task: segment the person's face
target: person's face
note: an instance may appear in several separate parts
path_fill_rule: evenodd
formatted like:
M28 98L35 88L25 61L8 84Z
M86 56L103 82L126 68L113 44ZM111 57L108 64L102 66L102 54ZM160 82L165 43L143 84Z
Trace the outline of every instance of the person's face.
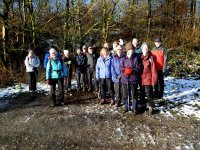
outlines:
M105 43L104 46L105 48L109 48L109 44L107 43Z
M118 45L119 44L113 43L113 50L117 50L116 49Z
M131 56L133 54L133 50L128 50L127 53L128 56Z
M144 47L143 45L142 52L145 57L148 52L148 46L146 44Z
M138 40L137 39L133 39L132 44L136 47L138 44Z
M102 50L101 54L104 56L107 56L108 55L108 51L106 50Z
M80 49L77 49L77 54L80 55L81 51Z
M30 56L33 56L34 54L33 50L32 52L31 50L29 53Z
M155 46L158 47L162 46L161 45L161 42L155 42Z
M56 58L57 54L56 50L55 52L54 50L51 54L52 59L53 58Z
M93 49L89 47L88 50L88 51L91 55L93 53Z
M83 48L83 53L86 53L87 52L87 48Z

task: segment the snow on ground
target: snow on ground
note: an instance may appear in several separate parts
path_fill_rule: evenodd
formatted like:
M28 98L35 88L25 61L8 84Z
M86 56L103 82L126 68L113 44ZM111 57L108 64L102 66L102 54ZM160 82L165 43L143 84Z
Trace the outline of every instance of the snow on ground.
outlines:
M164 101L168 103L168 105L160 106L158 106L158 108L161 112L161 114L164 114L169 117L173 117L173 113L171 112L175 112L180 115L189 116L194 116L200 119L200 80L196 80L192 78L182 79L177 79L173 77L168 77L166 78L165 79L165 88ZM7 97L13 97L17 96L17 94L25 92L28 92L28 85L24 84L19 84L6 88L0 89L0 98ZM86 106L85 110L86 112L87 113L94 112L103 114L107 112L110 112L119 113L118 111L113 108L108 107L108 108L104 106L95 105L93 106ZM47 84L43 83L39 83L37 84L38 92L47 92L49 91L49 87ZM72 88L73 90L76 86L76 81L72 81Z

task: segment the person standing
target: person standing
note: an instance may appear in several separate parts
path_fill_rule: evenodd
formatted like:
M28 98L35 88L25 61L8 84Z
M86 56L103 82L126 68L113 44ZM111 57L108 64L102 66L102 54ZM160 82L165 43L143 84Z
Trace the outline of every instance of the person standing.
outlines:
M142 53L141 59L142 61L143 69L141 77L142 89L142 93L144 101L145 101L145 95L147 98L149 109L149 113L152 114L154 106L154 102L152 97L153 91L153 86L155 86L157 82L157 72L155 62L151 53L148 49L148 45L145 43L143 43L141 47Z
M65 86L65 90L68 92L72 91L71 90L71 84L72 76L73 68L74 60L72 56L69 51L70 50L64 50L64 52L63 59L65 64L67 68L68 74L67 81Z
M140 73L142 69L141 63L139 62L138 58L134 52L134 48L132 44L133 43L127 43L125 46L127 52L126 56L123 57L122 62L120 65L120 69L123 74L122 75L121 79L123 95L123 99L125 104L125 111L126 113L129 109L130 107L129 103L131 98L132 100L132 111L135 116L138 112L138 97L137 88L139 80Z
M25 61L26 71L28 75L29 91L33 92L31 94L35 95L34 94L37 89L37 85L36 87L37 84L38 70L38 69L40 65L40 61L38 57L35 54L33 50L29 50L28 57L27 55Z
M117 107L121 106L122 95L121 88L121 79L122 73L120 69L120 64L122 60L122 56L123 50L121 45L118 45L117 48L117 50L115 55L112 60L112 64L111 68L112 74L112 80L114 83L114 91L115 99L114 99L117 104Z
M50 52L50 57L47 64L46 71L46 81L49 86L50 84L50 94L51 106L53 107L57 105L64 105L64 81L66 84L67 76L67 72L66 65L64 63L63 59L60 58L57 54L56 50L53 48L51 48L49 52ZM58 85L58 94L56 94L56 85ZM58 99L58 102L57 104L57 100ZM56 99L56 97L57 95L57 99Z
M109 53L109 50L106 48L102 48L101 53L100 51L101 56L97 59L96 70L96 77L98 81L99 79L100 87L100 104L104 104L106 101L106 96L107 90L110 97L111 106L112 105L114 105L114 95L112 87L112 82L111 77L112 79L111 70L112 57Z
M154 93L154 97L159 99L163 97L164 91L164 72L166 68L167 54L167 49L162 45L162 41L160 37L158 37L154 39L155 46L152 50L151 52L153 57L154 58L157 71L158 81L154 88L155 88L154 91L155 89Z
M92 46L89 46L88 48L88 52L86 56L87 56L87 70L88 84L88 91L91 91L92 89L92 80L95 75L95 72L96 60L97 62L95 54L94 55Z
M85 91L86 85L85 77L87 72L86 73L87 67L87 58L82 52L81 54L81 50L78 48L76 52L77 53L75 57L75 66L76 70L77 86L77 91L80 91L81 87L81 83L82 85L82 90Z

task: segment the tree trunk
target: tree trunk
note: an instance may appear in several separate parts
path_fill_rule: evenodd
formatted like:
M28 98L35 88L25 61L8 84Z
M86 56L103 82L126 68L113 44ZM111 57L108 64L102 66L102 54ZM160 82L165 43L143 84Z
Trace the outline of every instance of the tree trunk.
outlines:
M108 23L106 9L106 2L107 1L103 0L102 8L103 12L102 17L102 44L106 43L107 41L107 33Z
M80 13L81 9L81 0L78 0L78 6L77 11L77 15L78 19L77 17L78 21L78 26L77 24L78 32L78 43L81 44L82 42L82 34L81 29L82 31L81 27L82 29L81 24L81 11Z
M151 28L151 16L152 18L151 13L151 0L148 0L148 8L147 21L147 30L148 28L147 35L147 39L149 37Z
M65 14L65 18L64 21L65 19L64 26L64 44L63 48L66 49L68 48L69 44L68 45L69 39L69 31L68 26L69 28L69 22L68 24L69 20L69 0L66 0Z

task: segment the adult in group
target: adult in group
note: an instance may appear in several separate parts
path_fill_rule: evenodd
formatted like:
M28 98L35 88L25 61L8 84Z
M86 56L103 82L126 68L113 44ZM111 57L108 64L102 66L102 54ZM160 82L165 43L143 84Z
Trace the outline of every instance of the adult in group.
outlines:
M49 60L47 64L46 71L46 81L49 86L50 84L50 94L51 106L53 107L57 105L64 105L64 81L66 84L67 76L67 71L66 66L63 61L64 60L59 57L58 56L57 51L53 48L51 48L49 52L50 52L50 55ZM56 85L58 85L58 94L56 94ZM57 95L57 100L56 98ZM58 98L58 103L57 101Z
M122 73L120 69L120 64L122 60L122 54L123 50L121 45L119 45L118 44L116 53L112 60L112 64L111 68L112 74L112 80L114 83L114 93L115 97L114 101L117 103L117 107L121 106L122 95L121 86L121 79Z
M35 54L33 50L29 50L28 55L25 60L26 71L28 75L29 91L31 91L31 94L34 95L37 88L36 87L38 86L36 86L38 74L38 68L40 65L40 61L39 59Z
M68 73L67 81L65 86L65 90L68 92L72 91L71 90L71 86L72 74L73 70L74 60L71 53L70 54L69 50L64 50L64 52L63 59L67 69Z
M83 54L79 48L76 50L75 61L76 76L77 82L77 91L80 91L81 89L81 84L82 86L82 90L85 91L86 89L86 82L85 77L87 73L87 59L86 55Z
M97 62L95 54L93 52L93 47L91 46L88 47L88 52L86 56L87 56L87 73L88 81L87 79L88 83L88 91L91 91L93 88L92 83L92 79L95 79L95 72L96 60Z
M100 104L104 104L106 101L106 96L107 90L110 97L111 106L112 105L114 105L114 95L112 86L111 65L112 61L112 57L109 53L109 50L106 48L102 48L101 53L100 51L101 56L98 58L96 66L96 77L98 81L99 79L100 85Z
M145 102L145 97L147 97L147 100L149 108L149 113L152 114L154 106L154 103L152 95L153 90L153 86L156 85L157 81L157 72L154 59L153 58L151 52L149 52L148 45L145 43L143 43L141 47L142 53L141 59L142 61L143 69L141 79L142 77L142 95Z
M164 72L166 68L167 54L167 49L162 45L162 41L160 37L158 37L154 39L155 46L151 52L153 57L155 61L157 71L158 81L156 85L155 86L155 90L154 94L155 98L158 98L159 99L163 97L164 91Z
M122 75L121 79L123 94L123 98L125 105L125 112L129 111L130 106L129 104L131 98L132 100L132 111L135 116L138 112L138 97L137 88L139 80L140 73L142 69L141 63L139 62L138 58L134 53L134 48L132 44L133 43L127 43L125 46L127 52L126 56L123 57L122 62L120 65L120 69L123 74Z

